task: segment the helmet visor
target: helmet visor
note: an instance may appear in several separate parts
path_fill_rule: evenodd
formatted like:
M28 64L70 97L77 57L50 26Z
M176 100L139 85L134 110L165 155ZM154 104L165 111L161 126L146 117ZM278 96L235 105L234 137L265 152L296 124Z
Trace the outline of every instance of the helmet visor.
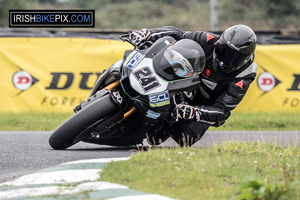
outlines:
M246 55L241 53L234 49L228 46L227 44L220 42L216 48L214 49L213 58L213 66L214 70L225 72L230 72L235 70L239 68L249 61L251 55Z

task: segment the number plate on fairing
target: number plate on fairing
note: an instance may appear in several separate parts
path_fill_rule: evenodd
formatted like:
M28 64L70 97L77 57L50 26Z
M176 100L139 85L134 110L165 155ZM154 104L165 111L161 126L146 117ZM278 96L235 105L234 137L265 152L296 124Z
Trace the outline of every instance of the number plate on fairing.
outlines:
M133 88L139 93L143 95L148 95L150 94L162 92L166 90L168 85L168 82L159 77L155 72L153 68L153 63L151 58L145 58L136 66L135 66L129 77L130 83L132 87Z

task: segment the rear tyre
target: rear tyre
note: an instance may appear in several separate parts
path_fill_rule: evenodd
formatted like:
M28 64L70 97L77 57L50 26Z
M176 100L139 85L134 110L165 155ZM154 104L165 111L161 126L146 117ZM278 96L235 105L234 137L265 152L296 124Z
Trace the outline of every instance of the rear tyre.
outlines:
M49 138L49 142L50 146L54 149L65 149L75 144L81 140L78 138L79 134L91 125L107 115L115 112L119 109L112 99L110 95L106 95L92 103L73 115L56 129Z

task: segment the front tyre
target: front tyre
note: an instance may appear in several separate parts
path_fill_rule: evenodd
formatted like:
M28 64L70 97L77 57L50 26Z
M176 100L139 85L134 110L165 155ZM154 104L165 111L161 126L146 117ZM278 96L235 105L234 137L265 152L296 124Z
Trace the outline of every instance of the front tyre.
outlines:
M65 149L75 144L81 140L78 140L78 135L80 134L87 128L102 118L110 114L110 113L114 113L119 109L112 99L110 95L107 95L93 102L72 116L57 128L52 134L49 139L50 146L54 149Z

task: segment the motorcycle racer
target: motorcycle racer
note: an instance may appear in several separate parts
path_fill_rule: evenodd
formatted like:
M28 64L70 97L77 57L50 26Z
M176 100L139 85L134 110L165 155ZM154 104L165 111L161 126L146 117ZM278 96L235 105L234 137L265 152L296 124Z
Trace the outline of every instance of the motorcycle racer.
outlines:
M200 140L209 127L213 126L217 127L223 125L231 113L241 101L245 95L250 85L256 77L257 66L254 60L254 53L256 46L257 39L253 30L247 26L243 25L235 25L227 29L220 35L202 31L183 31L177 28L170 26L160 28L135 30L130 33L130 39L132 43L140 49L148 48L153 42L162 37L167 36L172 36L175 40L188 39L196 41L204 50L206 58L206 64L204 70L199 76L201 81L199 89L191 95L186 103L177 104L174 112L181 120L169 127L153 135L149 132L148 144L156 145L164 141L170 136L181 146L185 145L189 146Z

